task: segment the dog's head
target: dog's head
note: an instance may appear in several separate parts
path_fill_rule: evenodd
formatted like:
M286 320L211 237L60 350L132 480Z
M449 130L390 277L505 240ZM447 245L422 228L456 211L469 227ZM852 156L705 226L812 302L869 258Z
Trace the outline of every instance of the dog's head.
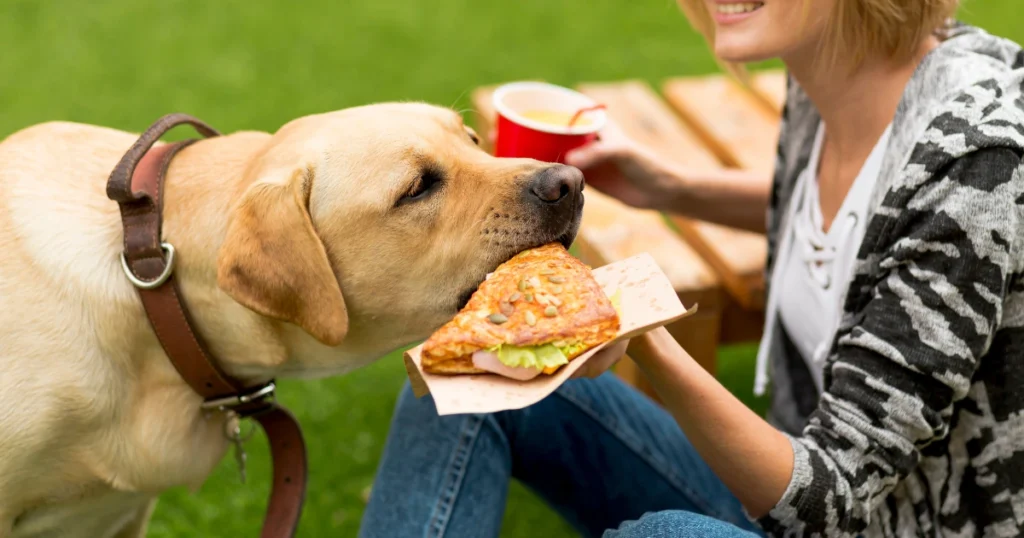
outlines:
M380 104L301 118L284 126L248 168L246 189L233 209L226 238L218 257L218 284L232 299L265 316L283 321L284 332L291 331L293 368L332 369L329 349L340 346L363 355L380 354L426 336L457 313L489 271L521 250L555 241L570 245L577 231L583 208L583 176L577 169L525 159L498 159L479 148L477 137L452 110L420 104Z

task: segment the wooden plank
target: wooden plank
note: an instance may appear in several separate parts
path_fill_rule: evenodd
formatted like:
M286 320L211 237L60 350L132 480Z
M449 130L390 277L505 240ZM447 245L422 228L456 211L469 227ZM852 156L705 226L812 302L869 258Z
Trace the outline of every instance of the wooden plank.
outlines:
M758 99L734 80L724 75L671 79L664 84L663 90L667 99L676 110L726 165L768 174L772 174L774 167L779 118L760 103Z
M602 265L643 253L649 253L663 270L677 292L689 295L693 300L685 305L689 306L694 302L707 302L714 299L720 283L718 277L700 256L665 224L658 213L630 208L611 198L592 190L585 193L586 199L582 224L578 238L582 255L596 264Z
M787 76L784 70L768 70L754 73L751 78L750 83L751 88L757 97L761 98L763 103L767 105L771 111L780 116L786 99L787 85Z
M697 313L668 327L678 341L704 368L713 373L718 344L723 298L718 277L700 256L665 224L660 215L655 212L632 209L606 196L590 190L587 196L583 220L577 243L583 260L592 265L599 266L645 252L652 256L666 274L685 306L699 305Z
M666 274L685 305L699 304L698 312L676 324L685 324L689 329L681 334L681 343L700 364L713 373L718 343L722 297L719 279L711 268L691 247L672 231L657 212L643 211L628 207L590 188L585 193L586 200L582 224L577 240L581 259L593 266L599 266L645 252L652 256ZM475 112L474 127L485 137L492 127L495 115L491 101L492 87L479 88L470 95ZM621 367L624 374L632 371L628 360Z
M727 300L722 313L722 327L720 338L722 344L726 344L757 341L762 337L764 318L764 312L760 309L752 310L745 308L733 300ZM768 70L753 73L750 79L750 85L748 89L766 105L773 114L781 115L785 103L787 90L787 73L782 70ZM763 280L758 283L757 296L764 300L764 285ZM743 152L745 148L737 148L737 152Z
M645 82L638 81L626 81L607 83L588 83L577 86L580 92L605 105L610 118L632 139L651 149L665 159L684 164L688 167L699 170L713 170L722 167L719 161L697 134L680 123L672 111Z
M721 328L721 310L724 299L719 289L719 279L709 280L712 272L701 274L693 271L699 266L702 273L708 266L705 258L694 250L688 236L686 243L671 240L676 235L668 228L655 222L656 213L631 210L633 215L646 215L647 225L640 220L627 225L637 235L631 240L632 248L649 251L666 271L686 273L669 275L685 304L700 303L697 315L667 328L682 346L712 373L718 345L718 334ZM683 127L670 110L647 84L638 80L612 83L591 83L578 85L580 91L606 106L610 118L632 139L647 146L665 158L699 169L713 169L721 166L695 134ZM727 229L701 222L690 222L692 236L701 236ZM611 237L593 234L585 243L598 248L610 249ZM607 215L613 230L626 223L613 221L622 218L623 210ZM588 208L596 218L604 208ZM620 203L613 203L626 210ZM612 254L620 257L625 253Z
M679 163L695 170L715 170L723 167L718 158L698 136L684 125L650 87L641 82L628 81L617 83L589 84L580 85L580 91L607 105L609 115L629 137L645 145L666 160ZM720 277L726 290L747 308L756 309L763 306L763 270L766 251L766 238L762 235L672 215L670 219L689 244L707 261Z
M764 308L764 265L767 253L767 241L764 235L687 219L672 214L669 218L691 245L713 268L722 280L723 286L732 298L745 308L753 310L760 310ZM699 226L699 231L695 230L695 226Z
M690 125L727 165L755 171L770 176L774 169L779 117L751 92L724 74L704 77L671 79L664 84L664 92L667 99L684 120ZM724 286L744 308L756 310L764 307L764 294L763 271L767 245L762 234L749 234L739 239L732 236L712 235L707 243L693 245L717 269L721 267L734 268L730 273L722 273ZM734 247L727 250L714 247L718 242L731 240Z
M577 243L582 259L596 267L645 252L651 255L666 274L684 305L700 305L696 313L667 327L677 340L700 365L713 374L719 341L722 308L724 300L718 277L702 258L684 241L667 226L658 213L630 208L613 199L591 190L587 195L583 219Z

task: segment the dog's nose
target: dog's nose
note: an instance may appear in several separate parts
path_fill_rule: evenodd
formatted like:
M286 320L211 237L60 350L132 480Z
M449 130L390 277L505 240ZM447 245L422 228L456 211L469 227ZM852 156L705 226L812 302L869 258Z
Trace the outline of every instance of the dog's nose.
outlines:
M574 167L563 165L556 165L545 169L536 174L530 185L530 192L542 202L551 204L558 203L571 194L577 193L582 189L584 180L582 172Z

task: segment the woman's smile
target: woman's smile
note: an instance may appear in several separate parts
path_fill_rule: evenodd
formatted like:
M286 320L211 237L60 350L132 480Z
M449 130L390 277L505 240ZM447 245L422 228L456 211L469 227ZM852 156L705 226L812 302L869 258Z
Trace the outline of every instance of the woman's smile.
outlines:
M764 6L764 2L734 1L724 1L720 0L715 2L713 12L714 19L719 25L723 25L737 23L750 17Z

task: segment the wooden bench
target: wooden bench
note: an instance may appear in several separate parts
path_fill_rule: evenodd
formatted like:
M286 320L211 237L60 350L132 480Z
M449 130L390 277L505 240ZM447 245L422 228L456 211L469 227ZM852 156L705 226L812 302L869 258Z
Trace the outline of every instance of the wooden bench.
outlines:
M663 86L663 94L689 128L695 131L724 166L754 170L767 176L773 173L780 115L785 96L786 76L778 70L756 74L752 77L751 88L745 88L731 79L721 75L701 77L681 77L668 80ZM763 236L704 224L703 237L686 229L687 220L675 216L675 221L687 239L715 269L730 297L724 308L720 334L722 343L758 341L763 327L764 289L764 263L767 245Z
M698 313L667 328L697 361L714 374L717 349L721 343L756 340L761 332L763 301L763 267L766 246L764 236L698 221L630 208L592 189L587 190L583 221L577 242L580 257L595 268L642 252L650 253L665 271L685 305L699 304ZM769 173L774 156L778 114L785 83L781 73L769 72L753 77L752 91L723 76L670 79L664 86L667 103L647 83L636 81L579 84L578 90L607 105L609 116L630 136L666 158L695 169L712 170L727 166L737 166ZM476 89L471 95L475 126L485 139L496 117L491 100L493 85ZM650 393L632 361L625 360L615 369L620 376Z

